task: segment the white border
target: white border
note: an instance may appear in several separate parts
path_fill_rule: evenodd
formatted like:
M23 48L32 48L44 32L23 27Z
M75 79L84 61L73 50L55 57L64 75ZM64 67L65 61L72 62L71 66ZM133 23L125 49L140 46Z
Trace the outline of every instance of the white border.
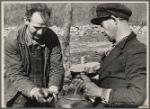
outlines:
M4 32L3 25L4 27L4 18L2 16L4 16L4 12L3 8L4 10L4 5L2 5L3 3L1 4L1 22L2 20L1 25L1 52L2 50L1 55L1 107L4 107L4 40L3 36Z
M11 4L13 3L17 4L15 3L147 3L147 27L148 25L147 32L147 84L148 82L147 90L147 94L148 98L147 103L148 107L145 108L149 108L149 2L147 1L1 1L1 20L2 21L1 24L1 50L2 51L1 54L1 75L2 73L1 78L1 87L3 90L1 90L1 107L5 107L4 105L4 83L3 85L4 79L4 54L3 55L4 51L4 40L3 36L4 32L4 17L3 18L2 16L4 16L4 8L4 4L11 3Z
M2 1L2 5L4 3L12 3L10 4L15 3L149 3L146 1Z
M149 71L150 73L149 69L150 71L149 66L149 45L150 47L149 42L150 41L149 34L150 36L149 29L149 16L150 18L149 13L149 3L147 3L147 84L148 82L147 87L147 97L148 95L147 99L148 97L147 104L149 109L149 98L150 100L149 95Z

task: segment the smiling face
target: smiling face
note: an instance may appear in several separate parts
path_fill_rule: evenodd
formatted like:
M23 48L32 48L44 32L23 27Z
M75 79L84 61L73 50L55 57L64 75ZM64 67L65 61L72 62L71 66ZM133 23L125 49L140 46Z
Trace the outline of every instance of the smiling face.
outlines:
M30 22L28 23L30 34L31 32L32 38L32 39L37 40L41 39L47 28L47 25L49 18L48 14L43 15L39 12L35 12L35 14L34 12L30 19Z
M113 19L106 19L108 20L104 20L101 24L101 33L111 42L115 42L116 41L115 37L116 37L117 28L116 21Z

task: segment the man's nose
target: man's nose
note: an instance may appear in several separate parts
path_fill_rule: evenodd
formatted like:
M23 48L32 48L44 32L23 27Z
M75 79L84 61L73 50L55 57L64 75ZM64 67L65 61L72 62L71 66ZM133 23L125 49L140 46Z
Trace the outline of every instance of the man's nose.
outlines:
M102 34L105 33L104 29L102 27L100 31Z

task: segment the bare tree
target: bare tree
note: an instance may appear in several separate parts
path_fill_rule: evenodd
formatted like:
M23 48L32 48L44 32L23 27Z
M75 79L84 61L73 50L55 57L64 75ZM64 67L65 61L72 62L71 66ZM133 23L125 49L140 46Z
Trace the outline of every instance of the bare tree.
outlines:
M68 70L70 67L70 31L72 20L72 14L73 10L72 5L71 3L67 3L65 7L65 16L63 28L64 30L64 34L62 40L62 50L64 58L64 64L65 70Z

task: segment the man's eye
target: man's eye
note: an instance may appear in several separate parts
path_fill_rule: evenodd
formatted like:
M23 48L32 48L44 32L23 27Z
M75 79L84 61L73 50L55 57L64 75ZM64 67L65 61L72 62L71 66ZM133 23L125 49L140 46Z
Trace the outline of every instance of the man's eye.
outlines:
M100 24L101 27L104 27L102 26L104 25Z
M33 27L37 30L42 29L43 30L47 29L45 28L47 27Z

